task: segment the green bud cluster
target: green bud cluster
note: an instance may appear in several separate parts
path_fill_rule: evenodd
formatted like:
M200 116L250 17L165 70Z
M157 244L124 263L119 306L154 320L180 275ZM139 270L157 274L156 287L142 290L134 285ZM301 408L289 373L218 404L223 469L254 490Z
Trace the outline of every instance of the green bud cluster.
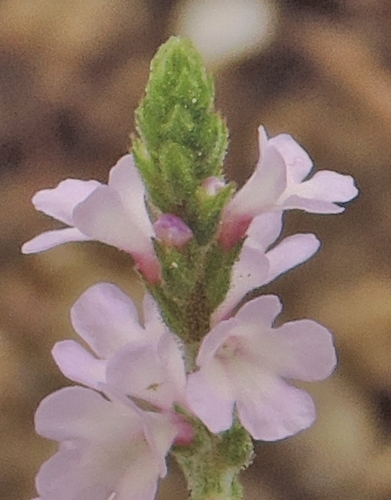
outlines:
M142 176L148 188L152 203L163 212L175 214L183 219L193 231L197 240L201 243L207 242L215 231L222 209L232 194L233 187L228 185L214 196L208 196L202 186L202 182L212 175L223 180L222 165L227 146L228 134L226 125L220 115L214 111L214 87L212 79L206 72L199 55L188 40L173 36L159 49L151 64L150 78L146 88L146 94L136 112L136 124L138 135L133 141L133 153Z
M173 214L181 218L192 230L194 238L179 248L158 239L154 240L154 248L161 267L161 282L146 285L158 303L163 317L168 326L183 339L186 346L186 362L188 371L193 371L200 342L210 329L210 316L225 298L230 286L232 267L238 258L243 241L229 250L223 250L217 238L222 211L234 193L234 185L221 182L222 188L211 195L203 184L206 179L213 177L223 181L222 163L226 152L228 133L223 119L214 110L214 88L212 79L208 76L199 55L188 40L172 37L158 51L151 64L151 72L145 95L136 113L137 136L133 138L133 155L147 189L151 215L158 217L160 213ZM201 422L185 412L195 432L192 445L175 447L173 453L186 477L192 500L241 500L242 490L238 477L240 472L250 464L253 454L252 440L247 432L238 424L220 435L211 434Z
M178 249L154 241L155 250L161 265L162 282L148 287L160 306L163 317L170 328L187 342L193 344L199 342L209 330L210 317L214 310L224 299L229 288L232 267L238 256L241 244L227 252L223 251L216 239L222 211L234 193L234 185L224 183L222 167L228 140L228 132L224 121L214 109L214 85L203 64L200 56L189 40L172 36L158 51L151 63L151 71L144 98L136 112L137 136L133 138L132 152L147 189L152 214L169 213L180 217L192 230L194 237L184 248ZM211 176L223 182L215 194L210 194L203 184Z

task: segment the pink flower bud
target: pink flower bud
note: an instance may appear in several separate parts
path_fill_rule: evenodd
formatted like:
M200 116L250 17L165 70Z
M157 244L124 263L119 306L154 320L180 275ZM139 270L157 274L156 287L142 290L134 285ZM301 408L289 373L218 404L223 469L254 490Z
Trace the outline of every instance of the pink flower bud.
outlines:
M172 214L162 214L154 224L157 239L161 241L164 245L180 248L186 245L193 237L193 233L189 227L184 223L182 219Z
M213 176L211 176L204 180L202 184L202 186L205 190L209 196L215 196L222 188L226 186L225 182L223 180Z
M195 432L193 428L190 423L185 420L185 418L178 414L171 411L169 415L171 423L175 426L177 430L177 434L173 443L178 446L188 446L192 444L194 438Z

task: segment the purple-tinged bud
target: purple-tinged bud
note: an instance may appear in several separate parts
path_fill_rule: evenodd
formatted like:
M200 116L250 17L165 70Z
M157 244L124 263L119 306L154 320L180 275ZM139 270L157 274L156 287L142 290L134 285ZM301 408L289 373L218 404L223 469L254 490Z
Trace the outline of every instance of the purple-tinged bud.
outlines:
M217 177L213 176L209 177L203 181L202 186L205 190L208 195L211 196L215 196L222 188L226 186L226 184L224 180L220 179Z
M186 225L182 219L175 215L171 214L162 214L154 224L157 239L166 245L178 248L182 248L184 246L193 238L193 233L190 228Z

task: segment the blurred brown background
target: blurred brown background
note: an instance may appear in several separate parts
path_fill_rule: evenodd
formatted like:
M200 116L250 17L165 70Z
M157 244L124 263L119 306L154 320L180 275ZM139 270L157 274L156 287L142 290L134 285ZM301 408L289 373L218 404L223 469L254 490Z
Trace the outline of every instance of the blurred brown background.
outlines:
M56 370L49 351L55 341L74 336L69 320L69 308L85 288L100 280L114 281L138 299L143 292L133 277L130 257L95 243L69 245L35 256L21 256L20 244L45 229L54 228L54 222L35 212L29 200L36 190L53 186L66 177L107 179L108 170L128 148L128 136L133 130L133 112L144 91L151 56L170 34L188 34L194 38L216 78L217 103L228 122L232 137L226 163L229 177L243 183L257 159L256 127L263 122L271 135L288 131L309 151L317 167L353 174L362 193L343 215L325 217L291 212L287 217L287 231L315 231L324 244L321 252L310 262L267 287L284 298L286 319L309 317L320 321L334 332L341 363L333 379L308 387L318 404L319 420L311 430L280 443L258 444L256 464L245 474L246 500L381 500L391 498L391 45L391 3L387 0L198 0L177 2L172 0L0 0L0 10L0 298L0 500L27 500L34 497L34 476L41 463L53 452L53 445L34 435L33 415L40 399L68 382ZM178 500L187 498L181 478L173 466L171 477L162 484L160 498Z

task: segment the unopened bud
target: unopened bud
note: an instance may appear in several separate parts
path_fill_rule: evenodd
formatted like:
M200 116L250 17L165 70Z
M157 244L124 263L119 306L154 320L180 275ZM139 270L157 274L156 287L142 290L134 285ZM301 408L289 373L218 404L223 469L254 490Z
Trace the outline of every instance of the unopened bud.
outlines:
M212 176L210 177L209 177L203 181L202 186L205 190L208 195L211 196L215 196L220 190L226 186L226 183L221 179L217 177Z
M157 239L161 241L162 243L172 247L181 248L187 244L193 237L193 233L190 228L186 225L182 219L175 215L171 214L162 214L153 225L156 233Z

